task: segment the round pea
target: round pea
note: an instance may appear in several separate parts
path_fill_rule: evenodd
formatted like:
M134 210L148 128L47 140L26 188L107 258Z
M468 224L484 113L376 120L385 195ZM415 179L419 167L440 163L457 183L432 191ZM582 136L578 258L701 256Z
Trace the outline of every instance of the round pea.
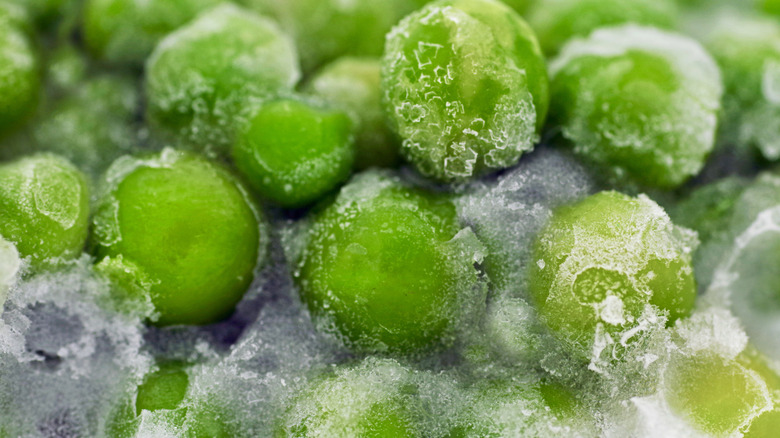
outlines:
M316 380L298 394L288 408L276 436L297 437L301 438L327 436L394 437L416 437L414 414L408 401L410 397L406 392L411 383L411 372L394 361L370 358L357 366L340 366L333 374Z
M137 272L150 287L148 292L159 316L156 325L205 324L217 321L229 315L251 282L258 258L263 256L268 233L264 225L258 225L259 213L250 203L246 193L225 170L198 156L166 149L162 153L148 158L123 157L116 161L107 172L104 189L93 222L93 243L99 258L109 257Z
M460 242L454 238L460 229L453 205L446 199L407 188L396 178L380 173L367 173L359 176L343 188L336 201L314 219L297 276L303 298L321 330L334 331L351 348L358 351L412 354L450 343L459 318L468 310L466 303L478 279L468 249L459 248Z
M277 100L263 104L237 132L233 155L236 166L261 196L277 204L291 208L304 206L318 200L349 177L354 157L352 124L348 116L343 112L322 107L312 103L296 100Z
M439 0L406 17L389 33L382 63L382 82L385 110L393 128L402 140L402 155L424 175L443 181L463 181L485 172L515 165L522 154L532 149L538 138L538 132L544 123L548 105L548 81L544 59L534 34L518 14L500 2L492 0Z
M536 31L541 47L546 54L554 56L567 41L577 37L586 37L593 31L599 28L629 23L633 23L670 29L676 26L677 11L675 0L539 0L533 5L527 17L530 25Z
M373 167L394 167L399 161L399 141L387 125L381 102L380 76L381 64L377 58L342 58L323 68L308 84L307 88L310 93L348 111L356 127L356 137L355 141L356 151L355 168L361 170Z
M0 3L0 137L21 127L24 121L33 114L37 106L41 85L39 57L26 27L26 23L13 5Z
M33 269L39 269L60 260L74 257L81 254L87 237L89 206L89 195L85 177L70 162L56 155L39 154L0 165L0 236L13 243L21 256L30 259Z
M98 59L110 62L141 66L158 42L169 33L191 20L201 11L220 4L222 0L87 0L83 8L83 37L88 50Z
M598 30L584 40L576 40L564 47L559 57L551 63L551 116L554 126L559 126L563 139L573 147L575 153L598 170L608 182L615 184L630 183L648 187L670 189L678 186L700 171L713 148L722 88L718 67L698 43L689 38L651 28L628 25Z
M235 129L242 119L250 101L267 97L291 89L300 77L296 48L273 22L234 5L224 4L202 13L193 21L169 35L159 43L147 62L145 90L147 102L147 119L157 134L175 143L212 153L229 153L228 147L232 144Z
M541 319L564 343L580 353L589 354L598 332L610 334L614 340L636 326L649 304L668 317L668 324L691 313L696 294L696 286L691 265L691 251L696 246L693 232L674 226L662 208L644 195L634 198L615 192L601 192L573 205L560 208L540 234L535 245L535 261L530 272L529 290Z

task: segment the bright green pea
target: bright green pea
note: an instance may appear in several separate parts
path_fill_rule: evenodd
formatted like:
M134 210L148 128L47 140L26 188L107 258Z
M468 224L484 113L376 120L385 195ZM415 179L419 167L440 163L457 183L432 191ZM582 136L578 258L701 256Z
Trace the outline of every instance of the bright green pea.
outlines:
M348 111L356 127L356 153L355 168L361 170L373 167L394 167L399 161L399 141L387 125L381 102L380 76L381 64L377 58L342 58L325 67L307 84L308 92Z
M548 81L544 59L533 32L517 13L495 0L439 0L406 17L388 36L382 67L382 84L386 112L393 128L402 139L402 154L424 175L443 181L463 181L485 172L515 165L523 153L532 149L538 138L538 132L544 123L548 105Z
M296 100L278 100L265 103L250 117L246 125L238 129L233 155L236 166L261 196L285 207L301 207L318 200L349 177L354 157L352 124L348 116L340 111L324 108L312 103Z
M71 258L81 254L87 235L89 207L89 196L85 176L64 158L54 155L42 154L28 157L0 165L0 235L14 244L22 257L29 257L34 269L39 269L62 259Z
M769 14L780 16L780 1L776 0L757 0L761 10Z
M463 313L470 310L466 302L471 299L477 277L470 243L454 238L460 229L453 205L446 199L407 188L396 178L380 173L370 172L359 176L343 188L335 202L315 218L297 275L303 298L320 328L327 331L333 330L352 350L411 354L451 343L454 330Z
M567 345L582 354L589 354L597 333L606 333L616 339L638 325L648 305L667 315L669 324L691 312L696 294L696 286L691 265L691 252L696 246L693 232L674 226L662 208L644 195L634 198L615 192L601 192L573 205L559 208L539 236L535 248L535 259L530 274L530 292L541 319Z
M595 167L611 183L633 183L648 187L670 189L678 186L700 171L713 148L721 93L720 75L716 64L699 44L689 38L650 28L628 25L595 31L587 40L576 40L565 47L557 59L551 63L551 118L554 126L559 125L562 136L573 148L575 153Z
M28 117L32 115L36 108L38 102L41 85L39 59L37 51L33 44L25 22L16 7L10 4L0 3L0 137L19 128Z
M249 108L248 102L289 90L296 84L300 76L296 51L293 45L274 23L251 12L229 4L224 4L201 14L193 21L163 39L149 58L146 67L147 118L157 134L176 143L213 153L229 153L228 146L232 144L234 131L244 116L243 111Z
M162 364L158 370L147 375L144 381L138 388L138 393L136 399L136 411L138 415L143 410L155 411L164 409L172 410L177 408L185 398L189 384L189 377L186 371L181 364L175 363Z
M593 31L599 28L629 23L633 23L670 29L675 27L677 10L674 0L539 0L534 5L528 15L528 22L536 32L543 51L549 55L555 55L566 42L576 37L586 37Z
M161 154L147 158L123 157L116 161L107 172L104 189L93 222L93 243L99 258L109 257L143 277L142 283L151 284L150 291L151 300L159 314L156 325L205 324L217 321L230 314L251 281L258 258L263 256L268 233L264 225L258 225L259 213L251 204L246 193L225 170L198 156L165 149Z
M276 434L277 438L288 437L300 438L340 436L374 438L414 437L420 436L415 430L414 411L409 407L410 392L407 388L411 386L411 372L394 361L370 358L357 366L340 366L334 374L314 381L297 395L288 409Z
M382 54L385 36L398 21L415 8L412 0L364 0L356 1L330 0L246 0L247 5L262 14L276 19L285 31L294 37L299 50L304 71L311 72L321 66L342 56L378 56Z
M665 373L664 378L666 401L675 413L686 419L699 430L715 436L724 436L736 433L739 430L748 427L754 416L763 409L771 409L772 403L765 383L757 373L736 361L729 361L711 354L701 353L695 356L675 358Z
M141 66L158 42L169 33L191 20L201 11L220 4L223 0L87 0L84 5L83 20L83 35L87 48L96 58L113 63L122 63Z
M87 80L80 85L72 94L56 104L53 109L39 120L31 130L35 147L39 150L55 152L78 164L79 168L94 179L104 172L113 160L126 153L136 146L136 134L134 128L134 122L139 99L135 81L130 78L105 75Z
M720 66L725 84L724 107L720 137L720 142L726 147L757 148L767 160L780 160L780 85L780 25L775 18L748 18L724 15L713 25L705 39L706 46Z

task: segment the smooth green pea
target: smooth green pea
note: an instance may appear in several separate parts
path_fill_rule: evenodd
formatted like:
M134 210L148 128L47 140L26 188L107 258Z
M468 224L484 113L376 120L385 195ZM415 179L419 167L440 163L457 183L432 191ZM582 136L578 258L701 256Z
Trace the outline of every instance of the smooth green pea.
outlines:
M402 20L388 36L383 60L382 76L385 110L393 128L403 140L401 151L404 157L425 175L441 181L463 181L488 171L513 166L524 153L532 149L538 138L538 131L544 124L549 100L547 74L543 56L533 32L517 13L496 0L441 0L432 3Z
M13 243L21 256L30 258L33 269L39 269L63 259L71 258L81 254L87 235L89 207L89 195L85 177L70 162L56 155L39 154L0 165L0 236Z
M354 152L352 124L348 116L340 111L321 107L316 104L297 100L278 100L265 103L251 116L245 126L238 129L233 155L236 166L263 198L288 208L301 207L318 200L349 177L354 157Z
M145 91L147 102L147 119L158 135L174 143L212 153L228 154L233 141L235 128L243 121L245 111L251 108L249 102L290 90L300 77L296 48L274 23L251 12L230 4L224 4L202 13L193 21L169 35L159 43L147 62Z
M0 2L0 137L12 131L19 129L23 124L34 112L38 103L41 86L39 56L29 33L29 24L24 20L25 16L15 5Z
M153 411L165 409L169 410L176 409L185 398L189 384L189 377L186 371L181 364L175 363L167 363L161 365L158 370L146 376L143 383L138 388L138 393L136 399L136 413L140 414L142 410L146 410Z
M342 56L380 56L382 53L385 36L398 21L415 8L412 0L364 0L347 2L340 0L246 0L247 5L262 14L276 19L285 31L294 37L299 50L304 71L311 72L321 66Z
M407 389L411 384L411 372L394 361L371 358L356 366L341 366L332 375L316 380L298 394L288 409L276 434L277 438L288 437L301 438L327 436L340 436L374 438L414 437L420 436L415 430L414 414L409 405L410 394Z
M110 257L113 261L127 266L151 286L148 292L159 316L156 325L205 324L217 321L229 315L251 282L258 259L263 257L268 236L265 225L259 223L259 212L251 204L246 193L225 170L198 156L167 149L160 154L147 158L123 157L116 161L107 172L104 189L93 222L93 243L99 258Z
M551 126L559 126L564 141L573 147L575 153L594 167L611 184L637 184L647 187L670 189L680 185L700 171L714 144L722 85L717 65L698 43L689 38L651 28L628 25L596 31L584 40L576 40L565 47L557 59L551 63Z
M141 66L158 42L169 33L191 20L201 11L220 4L223 0L87 0L83 8L83 35L87 48L94 57L111 63L128 64Z
M396 178L380 173L369 173L359 176L342 189L336 201L315 218L297 275L303 298L322 330L333 331L353 350L409 354L426 351L450 343L461 314L469 310L466 304L477 280L472 248L462 248L459 240L454 238L460 229L453 205L446 199L407 188Z
M549 55L555 55L566 42L576 37L586 37L593 31L599 28L629 23L633 23L670 29L676 26L677 10L674 0L538 0L528 13L528 22L536 32L543 51Z
M381 102L380 76L381 64L377 58L342 58L323 68L307 85L308 92L348 111L356 127L356 151L355 168L361 170L373 167L394 167L399 161L399 141L387 125Z
M560 208L540 234L535 245L535 262L531 268L529 289L541 319L566 345L583 354L589 354L598 332L607 333L614 339L636 326L649 304L668 316L667 325L691 313L696 295L696 286L691 265L691 254L696 242L693 232L674 226L662 208L644 195L634 198L615 192L601 192L573 205Z

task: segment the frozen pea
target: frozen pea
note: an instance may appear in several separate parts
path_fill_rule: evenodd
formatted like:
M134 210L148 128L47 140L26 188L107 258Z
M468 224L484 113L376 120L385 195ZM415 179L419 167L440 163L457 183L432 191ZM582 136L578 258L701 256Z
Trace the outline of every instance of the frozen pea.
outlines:
M146 64L146 79L147 119L158 135L176 143L212 153L229 153L228 146L232 144L235 127L242 119L250 101L267 97L292 88L300 77L295 47L273 22L233 5L224 4L200 14L195 20L169 35L158 44Z
M233 157L236 166L261 196L275 203L288 208L302 207L321 198L349 177L354 157L352 124L346 113L301 100L284 99L264 103L254 114L250 115L247 123L237 131Z
M38 102L41 85L39 57L30 35L24 16L15 5L0 2L0 137L21 127L28 117L32 115L36 108Z
M751 18L740 17L733 14L723 14L712 26L705 38L705 45L721 67L725 86L725 93L723 101L724 112L721 126L720 141L725 147L756 148L768 160L780 160L780 25L776 19L755 17Z
M342 56L378 56L382 54L385 36L398 21L415 8L412 0L366 0L354 1L332 0L246 0L247 4L253 9L278 21L284 30L294 37L299 50L304 71L310 72L321 66Z
M87 0L83 8L83 35L86 46L90 53L98 59L112 63L136 65L140 67L159 41L169 33L191 20L201 11L220 4L223 0Z
M528 13L528 22L536 32L543 51L550 56L556 54L566 42L577 37L585 37L598 28L630 23L666 28L673 28L676 23L677 8L674 0L538 0Z
M542 321L568 346L579 353L589 355L597 339L607 335L616 341L639 325L649 305L654 311L666 314L668 324L690 313L696 296L696 286L691 265L691 254L696 244L695 233L674 225L662 208L644 195L634 198L615 192L601 192L573 205L559 208L539 236L535 248L535 261L530 272L529 290Z
M58 102L52 109L33 125L31 132L35 147L39 150L55 152L69 159L94 180L98 178L116 158L127 153L136 146L137 140L134 124L139 98L135 81L128 77L104 75L90 79L80 84L71 95Z
M648 187L670 189L678 186L700 171L713 148L722 88L719 70L716 64L698 43L686 37L647 27L625 26L597 30L586 39L576 40L566 45L551 65L551 126L559 127L564 140L573 147L575 153L598 169L605 179L614 184L632 183Z
M231 313L250 283L259 258L264 255L268 232L260 220L259 211L252 206L247 194L227 171L196 155L165 149L159 154L145 158L121 157L108 169L93 222L93 242L99 259L108 257L136 272L150 287L148 292L159 316L156 325L205 324L220 320Z
M454 207L448 199L407 188L395 177L379 172L369 172L360 175L342 189L336 201L314 219L297 274L302 296L320 329L335 333L351 348L358 351L409 354L422 353L450 343L459 324L481 299L484 304L484 293L475 289L478 279L474 265L476 253L482 250L473 234L461 233Z
M772 402L766 384L761 378L759 374L736 361L725 359L705 352L690 356L684 356L674 359L664 374L665 399L674 413L684 418L701 431L714 436L725 436L734 434L750 425L751 421L762 411L772 409Z
M14 243L21 257L29 257L34 270L81 254L87 235L89 207L89 196L85 177L70 162L56 155L39 154L0 165L0 236Z
M780 16L780 1L776 0L758 0L758 3L761 10L771 15Z
M421 435L415 431L415 412L411 409L412 387L411 371L392 360L369 358L357 365L338 367L334 374L319 378L298 394L288 408L276 433L276 437L333 437L337 436L389 438L394 437L417 437Z
M46 68L47 90L50 96L56 98L72 93L79 88L79 85L87 79L87 72L89 67L87 58L75 45L69 44L64 44L50 53Z
M144 410L154 411L163 409L172 410L177 408L185 398L189 384L189 377L182 364L175 363L165 363L160 366L158 370L146 376L143 383L139 386L135 405L137 414Z
M402 20L388 36L382 67L382 86L386 111L392 126L402 140L402 154L424 175L443 181L464 181L487 171L505 168L516 164L523 153L531 150L538 139L538 133L545 120L548 104L548 82L544 59L533 32L517 13L496 0L441 0L432 3Z
M356 151L355 168L361 170L373 167L394 167L400 159L399 152L400 143L387 124L381 101L380 77L381 63L377 58L342 58L323 68L307 85L308 92L348 111L356 127L356 137L355 141Z

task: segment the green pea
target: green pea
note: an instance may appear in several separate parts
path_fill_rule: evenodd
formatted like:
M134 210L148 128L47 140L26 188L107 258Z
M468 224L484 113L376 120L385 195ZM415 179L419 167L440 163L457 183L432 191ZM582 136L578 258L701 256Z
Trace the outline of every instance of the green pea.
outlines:
M258 258L263 256L268 235L265 225L258 225L259 213L251 204L246 193L225 170L198 156L166 149L162 153L148 158L122 157L108 170L93 222L93 243L99 258L109 257L144 278L141 283L151 284L149 294L159 316L156 325L205 324L217 321L229 315L251 282Z
M398 21L415 8L412 0L366 0L345 2L341 0L246 0L247 5L260 13L276 19L285 31L294 37L299 50L304 71L310 72L321 66L342 56L380 56L382 53L385 36Z
M136 134L134 128L134 122L139 99L135 81L130 78L105 75L89 79L78 86L74 93L56 104L53 109L39 120L31 130L34 144L37 149L57 153L78 164L79 168L94 179L105 171L112 161L136 147Z
M694 356L677 358L671 363L664 376L665 398L672 410L703 432L717 436L726 436L748 426L755 415L762 410L771 409L772 404L766 385L757 373L736 361L729 361L711 354L701 353Z
M71 258L81 254L87 235L89 207L89 198L86 180L83 174L65 159L55 155L43 154L28 157L0 165L0 235L14 244L22 257L29 257L32 267L36 270L64 259Z
M573 205L560 208L540 234L535 245L535 259L530 274L529 288L540 317L557 337L576 352L589 355L596 338L605 333L617 340L639 324L648 304L667 316L667 325L689 314L694 304L696 288L691 262L691 252L695 246L695 235L691 232L674 226L662 208L644 195L634 198L615 192L601 192Z
M777 88L780 80L780 25L777 20L766 18L747 18L724 15L714 24L705 38L706 46L721 67L725 86L724 107L720 137L724 147L755 148L768 160L780 160L780 123L777 119L780 114L780 92Z
M323 68L307 85L308 92L344 109L349 113L356 127L356 151L355 168L361 170L373 167L394 167L399 161L399 142L387 125L381 102L380 76L381 64L377 58L342 58Z
M163 409L172 410L177 408L185 398L189 384L189 377L187 373L183 368L181 364L175 363L162 364L158 370L147 375L144 381L138 388L138 393L136 399L136 411L138 415L144 410L154 411Z
M250 117L246 125L238 129L233 155L236 166L261 196L285 207L301 207L318 200L349 177L354 157L354 151L351 121L345 113L325 108L309 102L294 100L278 100L265 103Z
M141 66L158 42L169 33L191 20L201 11L220 4L221 0L87 0L84 5L83 20L83 34L86 45L91 54L97 58L108 62Z
M761 10L771 15L780 16L780 1L776 0L757 0Z
M463 181L485 172L513 166L538 141L538 132L544 123L548 105L548 81L544 59L533 32L517 13L495 0L439 0L404 18L388 36L382 67L382 85L386 112L393 128L402 139L402 154L424 175L443 181Z
M37 51L32 41L27 24L19 10L12 4L0 3L0 67L0 124L0 137L21 127L28 117L32 115L37 106L41 85L39 58Z
M573 148L575 153L597 169L608 182L615 184L633 183L648 187L670 189L678 186L700 171L713 147L721 94L720 75L716 64L699 44L689 38L650 28L628 25L595 31L587 40L576 40L565 47L551 66L551 116L554 126L560 126L561 135Z
M471 242L455 237L460 229L453 205L446 199L407 188L396 178L386 174L369 172L359 176L343 188L335 202L315 218L297 275L303 298L321 330L334 331L352 350L409 354L426 351L450 343L459 319L470 309L467 303L472 296L477 279Z
M147 118L157 134L172 142L212 153L229 153L227 147L232 144L234 131L252 100L267 97L292 88L299 79L299 71L296 50L290 41L273 22L231 4L223 4L200 15L193 21L163 39L149 58L146 67L146 80Z
M289 407L276 433L277 437L295 437L299 438L329 436L341 436L374 438L415 437L420 436L415 429L414 412L410 409L408 388L411 384L411 372L394 361L370 358L357 366L340 366L334 374L314 381L297 395Z
M567 41L577 37L585 37L598 28L629 23L633 23L664 28L674 28L676 24L677 9L674 0L539 0L534 5L528 15L529 24L536 32L543 51L550 56L556 54Z

